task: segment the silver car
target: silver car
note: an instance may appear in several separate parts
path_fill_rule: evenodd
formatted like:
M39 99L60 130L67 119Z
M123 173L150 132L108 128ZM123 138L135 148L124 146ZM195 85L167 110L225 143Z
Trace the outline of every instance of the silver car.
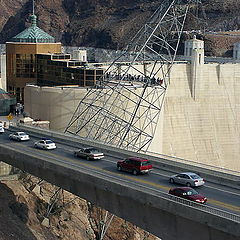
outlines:
M4 128L0 125L0 134L5 132Z
M97 149L93 148L89 147L91 148L82 148L75 151L74 150L74 155L77 157L86 158L88 160L98 160L104 158L104 154Z
M46 140L44 139L42 140L37 141L34 143L34 147L36 148L40 148L42 149L49 150L56 149L56 145L53 141L46 139Z
M172 183L177 183L185 185L189 187L200 186L204 185L205 181L204 179L195 173L191 172L183 172L185 173L176 174L178 175L173 175L169 178L169 182Z
M28 135L24 132L17 132L10 134L9 137L10 140L25 141L30 139L29 136L30 135Z
M5 131L2 123L0 121L0 133L4 133Z

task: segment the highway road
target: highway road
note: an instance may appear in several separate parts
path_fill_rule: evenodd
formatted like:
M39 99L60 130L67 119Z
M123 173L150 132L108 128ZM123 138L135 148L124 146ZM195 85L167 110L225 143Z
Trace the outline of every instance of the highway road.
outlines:
M141 186L145 189L152 189L166 193L167 193L171 187L176 187L182 185L170 184L168 181L170 175L177 173L155 168L150 174L144 175L139 175L135 176L130 173L121 172L117 171L116 165L117 161L122 159L122 156L114 156L105 154L105 158L93 161L88 161L85 159L74 157L73 151L81 147L87 147L82 145L74 146L67 142L61 142L57 141L53 138L50 138L57 144L57 149L53 150L43 150L34 148L34 142L42 138L37 135L30 135L30 140L25 142L10 141L8 135L13 132L7 130L2 134L0 136L0 144L6 145L14 149L20 150L28 153L43 157L47 160L57 162L64 162L81 169L87 169L92 172L99 172L107 176L126 182L130 185L137 185ZM240 215L240 191L236 189L212 183L206 179L207 183L203 186L195 188L199 193L203 193L208 199L207 205L219 209L238 215Z

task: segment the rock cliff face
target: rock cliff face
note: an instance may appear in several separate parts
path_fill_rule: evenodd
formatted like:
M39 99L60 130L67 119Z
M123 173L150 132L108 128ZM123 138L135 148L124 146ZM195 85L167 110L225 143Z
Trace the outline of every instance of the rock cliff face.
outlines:
M56 239L69 240L77 239L80 240L99 240L101 235L101 226L105 219L107 219L106 224L109 225L104 236L104 240L138 240L142 239L151 240L161 240L126 221L115 216L110 223L111 215L105 211L100 209L86 201L68 192L62 190L58 191L60 189L44 181L40 181L36 178L30 175L23 175L19 181L0 181L0 240L34 240L58 240Z
M160 2L156 0L58 0L44 0L46 1L35 0L35 11L39 19L38 25L65 45L76 46L85 46L116 49L121 49L141 26L156 8ZM203 6L199 7L198 16L204 17L206 29L212 31L219 31L240 30L240 18L238 13L240 9L240 0L203 0ZM0 42L4 43L21 31L28 25L28 17L32 11L32 0L1 0L0 19ZM199 29L198 20L191 14L185 27L188 29Z

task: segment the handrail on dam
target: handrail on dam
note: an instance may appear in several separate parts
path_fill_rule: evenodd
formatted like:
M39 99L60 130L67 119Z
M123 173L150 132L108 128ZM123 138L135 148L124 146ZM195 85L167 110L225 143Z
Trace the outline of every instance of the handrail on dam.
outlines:
M240 172L229 169L224 168L202 163L200 163L190 160L173 156L166 155L153 152L149 151L147 151L146 154L152 155L158 157L164 158L164 159L173 161L186 164L191 164L195 166L200 167L206 168L212 170L218 171L230 174L238 176L240 176Z

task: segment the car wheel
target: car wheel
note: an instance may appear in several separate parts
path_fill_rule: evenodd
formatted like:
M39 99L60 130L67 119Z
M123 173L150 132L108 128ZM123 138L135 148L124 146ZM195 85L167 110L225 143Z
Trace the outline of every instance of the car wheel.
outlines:
M188 187L191 187L191 184L189 182L185 185Z
M171 179L170 177L169 182L173 184L174 183L174 179L172 177Z
M35 144L34 143L34 147L37 148L37 145Z
M88 160L90 160L90 157L88 156L85 158Z
M117 170L120 171L122 171L122 169L120 165L118 167L117 165Z
M137 170L134 169L132 173L134 174L132 175L137 175Z
M74 156L77 157L77 153L75 152L74 151Z

